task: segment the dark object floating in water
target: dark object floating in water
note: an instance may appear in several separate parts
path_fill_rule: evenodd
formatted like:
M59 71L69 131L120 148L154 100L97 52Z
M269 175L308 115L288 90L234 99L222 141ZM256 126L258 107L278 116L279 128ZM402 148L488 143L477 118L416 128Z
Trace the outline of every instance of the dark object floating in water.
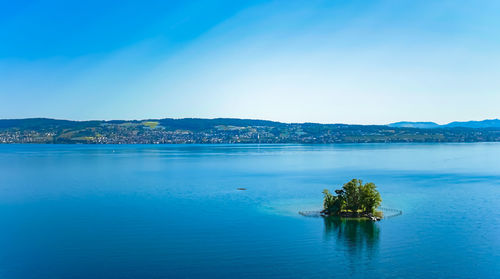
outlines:
M245 188L237 188L237 190L248 190Z

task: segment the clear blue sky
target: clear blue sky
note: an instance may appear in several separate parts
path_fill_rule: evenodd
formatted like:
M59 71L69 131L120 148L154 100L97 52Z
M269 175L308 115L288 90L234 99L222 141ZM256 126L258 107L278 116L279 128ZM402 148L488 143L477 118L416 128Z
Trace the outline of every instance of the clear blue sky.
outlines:
M419 0L369 1L343 0L315 1L101 1L0 1L0 118L48 117L83 120L90 119L134 119L176 117L232 117L267 119L288 122L304 122L382 124L402 120L447 122L455 120L475 120L500 117L500 1L431 1Z

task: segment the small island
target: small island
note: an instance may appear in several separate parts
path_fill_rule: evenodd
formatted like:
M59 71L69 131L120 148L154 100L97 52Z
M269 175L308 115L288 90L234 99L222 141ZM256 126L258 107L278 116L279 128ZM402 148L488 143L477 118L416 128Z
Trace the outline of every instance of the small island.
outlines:
M379 192L378 192L374 183L369 183L363 184L362 180L352 179L352 180L344 184L342 188L334 191L335 195L326 189L323 191L324 197L324 208L321 212L321 216L336 216L344 218L367 218L374 221L379 221L382 217L382 212L376 210L380 205L382 200Z

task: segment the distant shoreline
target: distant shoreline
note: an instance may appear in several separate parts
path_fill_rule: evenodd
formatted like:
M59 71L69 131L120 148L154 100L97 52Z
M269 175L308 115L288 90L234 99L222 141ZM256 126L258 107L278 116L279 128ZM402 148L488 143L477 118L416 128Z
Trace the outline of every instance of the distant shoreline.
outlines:
M373 145L377 144L384 145L411 145L434 144L475 144L500 143L500 141L493 141L483 142L476 141L478 142L360 142L354 143L350 142L338 143L79 143L81 142L74 143L60 143L28 142L20 142L6 143L0 142L0 146L17 145L37 145L56 146L54 145L69 146L73 145L76 146L125 146L129 145L142 146L173 146L177 145L194 146L196 145L201 146L239 146L272 146L277 145L303 146L340 145L344 146L351 145Z
M336 124L298 123L285 123L263 120L233 119L229 118L203 119L186 118L182 119L156 119L127 121L123 120L105 121L75 121L38 118L31 119L20 119L0 120L0 143L34 143L57 144L334 144L357 143L445 143L500 142L500 126L483 128L451 127L420 128L408 127L395 127L388 125L358 125ZM496 125L495 122L488 121L486 125Z

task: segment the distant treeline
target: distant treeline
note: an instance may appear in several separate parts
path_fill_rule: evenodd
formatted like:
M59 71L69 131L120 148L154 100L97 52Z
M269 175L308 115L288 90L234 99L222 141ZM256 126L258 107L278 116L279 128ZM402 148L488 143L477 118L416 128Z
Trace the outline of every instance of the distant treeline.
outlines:
M124 120L100 121L76 121L39 118L30 119L12 119L0 120L0 143L82 143L117 144L210 143L306 143L310 144L323 143L367 143L390 142L491 142L500 141L500 127L479 128L451 127L414 128L410 127L395 127L396 125L358 125L303 123L282 123L273 121L225 118L209 119L186 118L182 119L153 119L128 121Z

